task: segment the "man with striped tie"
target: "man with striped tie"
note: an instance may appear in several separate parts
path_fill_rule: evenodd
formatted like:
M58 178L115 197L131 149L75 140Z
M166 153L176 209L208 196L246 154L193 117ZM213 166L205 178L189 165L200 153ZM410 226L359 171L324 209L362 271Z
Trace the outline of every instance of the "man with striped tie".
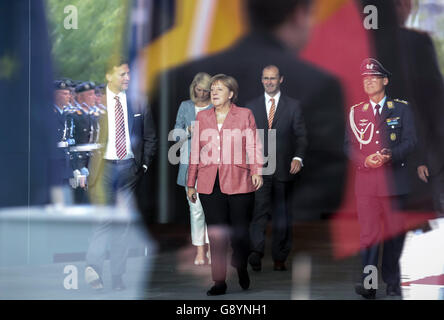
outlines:
M265 242L265 232L269 216L271 217L273 234L272 247L272 256L274 263L274 271L286 271L285 262L290 251L292 238L292 219L288 201L292 182L296 174L302 169L303 159L307 145L306 130L300 106L297 101L281 93L280 86L284 79L276 65L269 65L264 68L262 74L262 83L265 90L265 94L246 104L251 109L255 117L257 128L264 130L264 155L269 158L267 164L269 174L265 168L263 178L264 184L255 194L255 208L250 229L252 252L249 258L249 262L253 270L261 271L261 260L264 254ZM275 170L272 169L275 163Z
M157 141L153 119L147 106L133 103L128 98L126 94L130 78L130 70L128 64L124 59L119 57L111 63L106 75L107 83L104 101L108 111L100 118L99 144L103 147L92 154L89 182L91 202L95 204L116 205L116 199L124 201L122 205L132 208L134 191L141 177L149 171L149 167L156 150ZM95 289L103 289L102 274L102 268L109 240L110 244L110 263L112 279L112 289L117 290L122 290L126 287L123 283L122 276L125 271L128 248L128 226L106 221L97 226L93 234L86 257L87 265L85 272L85 279Z

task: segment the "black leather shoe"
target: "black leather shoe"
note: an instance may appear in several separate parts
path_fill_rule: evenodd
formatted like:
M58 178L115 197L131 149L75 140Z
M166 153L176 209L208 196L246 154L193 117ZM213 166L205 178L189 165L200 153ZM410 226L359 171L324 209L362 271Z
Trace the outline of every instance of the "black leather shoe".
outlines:
M280 261L275 261L274 264L274 268L272 268L276 271L286 271L287 269L285 263L286 262Z
M376 289L367 289L361 284L357 284L355 287L355 292L363 297L367 299L375 299L376 295Z
M112 289L116 291L121 291L126 289L126 286L124 284L121 276L113 276L112 279Z
M396 285L390 284L388 284L387 287L386 292L388 296L401 296L401 288L399 284L394 284Z
M252 252L249 257L248 261L251 266L253 271L261 271L261 266L262 268L261 261L261 255L257 252Z
M207 295L210 296L222 295L226 293L227 287L225 281L217 281L214 286L210 288L211 289L207 291Z
M250 279L249 277L247 268L246 267L244 268L237 268L237 271L239 280L239 284L243 290L247 290L249 288L250 284Z

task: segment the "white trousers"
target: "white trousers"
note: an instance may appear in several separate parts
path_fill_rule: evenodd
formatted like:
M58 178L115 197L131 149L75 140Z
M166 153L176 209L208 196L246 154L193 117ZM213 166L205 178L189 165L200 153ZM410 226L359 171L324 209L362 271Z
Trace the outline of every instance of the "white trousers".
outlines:
M198 195L196 192L197 198L196 203L193 203L189 200L187 195L187 200L189 204L190 210L191 237L192 243L195 246L201 246L209 243L207 228L205 221L205 217L203 209ZM189 188L185 186L186 196Z

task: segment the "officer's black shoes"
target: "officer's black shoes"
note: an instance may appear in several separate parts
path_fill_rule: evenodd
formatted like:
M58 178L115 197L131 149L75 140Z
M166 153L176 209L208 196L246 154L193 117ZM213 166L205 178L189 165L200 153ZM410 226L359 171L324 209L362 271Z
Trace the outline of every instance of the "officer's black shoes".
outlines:
M247 290L249 288L250 284L250 279L249 277L247 268L246 267L244 268L237 268L237 271L239 280L239 284L243 290Z
M274 266L273 270L276 271L286 271L287 269L286 264L285 266L285 262L281 261L276 261L274 262Z
M85 270L85 280L91 287L93 289L97 291L101 291L103 288L103 282L100 275L99 274L93 266L87 266Z
M261 261L261 255L257 252L252 252L249 257L248 261L251 266L253 271L261 271L261 266L262 268Z
M388 296L393 296L393 297L397 296L401 296L401 288L399 284L388 284L387 287L386 292Z
M121 276L113 276L112 279L112 289L116 291L122 291L126 289L126 288L125 284L124 284Z
M367 299L375 299L376 295L376 289L368 289L364 288L363 284L356 284L355 287L355 292L363 297Z
M207 291L207 296L211 296L222 295L226 293L227 287L226 282L224 281L216 281L214 286L211 287L210 290Z

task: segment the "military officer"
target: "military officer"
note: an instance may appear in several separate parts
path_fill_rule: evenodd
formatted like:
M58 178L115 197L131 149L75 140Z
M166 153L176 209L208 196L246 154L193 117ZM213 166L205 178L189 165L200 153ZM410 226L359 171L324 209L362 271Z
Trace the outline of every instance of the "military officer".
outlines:
M355 190L358 218L361 229L360 236L360 242L363 266L363 282L356 285L355 292L366 298L375 298L377 286L377 281L370 281L372 271L377 270L379 242L384 240L384 248L382 266L382 278L387 285L386 291L389 296L401 296L399 260L402 251L404 239L403 228L403 218L399 210L403 198L409 191L407 165L406 161L407 155L413 151L416 143L416 135L412 113L408 103L401 100L388 98L385 89L389 81L390 74L377 59L368 58L364 60L361 66L361 72L364 90L369 99L351 107L349 115L349 128L345 143L346 151L356 167ZM381 229L381 221L385 227Z

